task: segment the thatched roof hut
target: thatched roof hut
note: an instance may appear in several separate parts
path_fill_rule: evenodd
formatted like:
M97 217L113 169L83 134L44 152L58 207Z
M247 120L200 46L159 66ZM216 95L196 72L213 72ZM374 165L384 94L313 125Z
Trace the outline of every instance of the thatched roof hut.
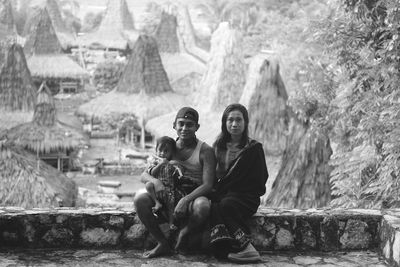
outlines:
M19 125L6 131L8 142L15 144L39 154L45 154L57 151L64 151L76 149L88 143L88 138L82 130L66 126L57 120L56 111L54 100L48 87L43 82L38 91L38 96L33 118L31 122Z
M292 112L289 128L289 135L286 148L283 154L281 167L271 189L271 193L263 204L273 207L292 208L320 208L328 205L331 198L331 193L329 179L331 168L328 164L332 151L329 138L323 134L316 131L309 127L309 124L299 119Z
M288 97L284 84L279 72L279 65L277 57L262 53L253 58L249 66L247 79L240 102L247 107L250 115L249 132L250 136L263 143L265 153L271 155L279 155L283 153L286 143L286 135L288 128L288 124L289 120L287 103Z
M133 18L129 10L125 0L109 0L107 5L106 12L98 29L96 32L88 34L82 37L82 43L88 46L93 46L100 47L104 49L110 49L125 50L130 47L130 44L135 42L138 36L138 32L134 28Z
M78 193L78 189L74 181L52 167L43 162L40 163L39 168L37 168L37 158L33 155L19 147L12 145L0 144L0 206L19 206L27 209L36 208L45 208L65 206L74 206Z
M31 33L35 31L35 28L41 18L43 10L47 10L50 20L61 45L63 50L66 50L77 45L77 42L73 32L67 28L62 18L61 12L57 2L57 0L33 0L30 4L30 10L23 32L23 36L28 37Z
M9 0L0 0L0 25L2 26L2 30L11 34L15 34L17 33L13 15L11 1ZM0 35L0 39L2 39L1 34Z
M88 117L105 117L113 113L121 114L126 113L134 114L139 120L143 126L147 120L173 111L178 107L183 106L186 102L184 96L173 92L170 85L159 54L156 42L154 38L142 35L138 39L134 47L128 63L116 88L116 89L85 104L79 107L78 114L84 115Z
M178 36L179 30L178 31L177 16L169 9L170 13L163 11L161 14L161 19L155 32L154 37L156 40L163 64L170 80L171 84L181 79L183 79L195 73L203 74L206 70L206 64L196 56L188 52L184 48L182 38Z
M36 55L28 58L28 65L31 72L32 77L37 77L45 79L47 78L70 79L84 79L89 78L89 73L81 67L73 60L66 55L60 54L58 55Z
M167 75L164 69L155 39L145 35L141 35L138 39L133 48L130 58L120 79L116 89L118 92L137 93L142 91L147 94L159 94L159 93L172 91Z
M186 105L192 105L199 111L200 117L200 125L202 125L196 135L210 144L213 143L220 130L220 120L223 109L229 104L239 101L245 82L245 76L246 68L242 51L242 46L240 34L238 31L231 29L228 23L222 23L212 37L211 55L198 90L195 95L191 97L192 103L186 101ZM174 112L149 120L146 125L146 129L157 137L162 135L169 134L173 136L176 134L171 127L176 111L182 106L176 106Z
M180 52L178 36L177 35L177 20L175 16L165 13L167 12L162 12L160 22L156 30L155 34L155 38L160 52L171 53L178 53Z
M16 111L16 110L29 112L34 109L36 98L36 89L33 84L30 72L28 68L24 53L20 45L16 44L10 44L6 43L0 46L0 110Z
M244 60L242 41L242 37L239 31L231 28L228 22L222 22L212 36L211 45L211 51L210 58L207 64L207 68L200 86L199 93L196 104L205 112L210 111L220 112L228 105L232 103L238 102L242 94L246 76L246 66Z
M152 37L141 35L133 48L131 56L115 90L109 93L99 97L83 105L79 108L78 112L84 114L102 117L111 113L132 113L147 120L147 119L173 111L175 107L184 103L184 97L173 92L170 85L159 54L156 42Z
M47 8L45 8L40 10L39 18L36 22L37 24L33 27L34 31L29 35L26 41L24 49L28 57L28 65L31 72L32 76L44 79L47 78L56 78L63 79L67 78L76 79L89 78L89 73L85 70L69 57L62 53L62 48L50 18Z
M62 53L62 47L58 39L47 9L45 8L39 10L38 16L35 24L31 25L32 30L28 36L24 46L25 55L30 56L34 54L58 54Z

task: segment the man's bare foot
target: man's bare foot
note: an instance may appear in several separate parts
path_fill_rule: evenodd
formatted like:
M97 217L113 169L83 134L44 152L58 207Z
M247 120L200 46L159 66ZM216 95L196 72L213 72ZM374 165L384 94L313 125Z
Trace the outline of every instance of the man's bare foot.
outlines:
M158 243L156 247L151 250L147 251L143 253L143 258L152 258L164 255L167 255L172 254L172 251L168 244L166 244Z
M186 240L186 238L189 232L189 230L187 226L185 226L179 233L177 240L176 247L175 245L175 250L180 251L178 250L182 250L185 246Z

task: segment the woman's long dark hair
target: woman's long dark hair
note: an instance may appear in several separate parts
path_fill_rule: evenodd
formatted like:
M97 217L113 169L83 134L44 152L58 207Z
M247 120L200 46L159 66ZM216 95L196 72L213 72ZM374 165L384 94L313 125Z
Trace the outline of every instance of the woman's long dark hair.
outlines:
M244 129L239 147L242 148L248 143L248 130L249 118L247 109L242 105L237 103L233 104L231 104L227 106L223 113L221 121L221 132L217 138L213 145L214 149L216 147L222 149L227 149L227 145L226 147L227 142L231 141L231 136L227 129L226 124L229 113L236 110L242 113L245 123L245 129Z

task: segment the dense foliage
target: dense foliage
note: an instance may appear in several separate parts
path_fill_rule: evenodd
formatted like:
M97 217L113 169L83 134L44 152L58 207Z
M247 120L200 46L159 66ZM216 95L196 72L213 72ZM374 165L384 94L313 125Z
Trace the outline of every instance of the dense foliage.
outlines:
M399 38L400 24L400 2L389 0L343 0L331 2L333 11L324 21L313 24L310 30L314 40L319 42L324 48L325 56L319 59L320 65L326 65L320 70L327 74L328 80L319 79L317 83L309 87L309 93L304 94L308 104L314 103L313 121L315 126L328 131L337 146L332 162L334 169L331 175L333 206L350 207L390 207L399 206L400 194L399 163L400 145L399 141L400 135L400 103L399 98L400 42ZM321 93L319 97L313 97L312 89ZM323 99L333 101L327 102Z
M107 60L96 65L96 67L93 76L93 82L96 87L99 91L103 92L107 92L113 89L117 85L119 80L126 65L126 63L115 60Z

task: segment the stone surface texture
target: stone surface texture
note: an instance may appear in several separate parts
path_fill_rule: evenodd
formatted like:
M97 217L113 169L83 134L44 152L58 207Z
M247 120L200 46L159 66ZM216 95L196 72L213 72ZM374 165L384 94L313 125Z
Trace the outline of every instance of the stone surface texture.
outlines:
M393 210L387 210L382 211L383 217L380 228L380 249L382 255L388 263L392 266L400 267L400 209L395 209Z
M331 266L355 267L359 266L368 267L380 267L387 266L382 258L380 258L376 252L367 251L347 252L322 252L316 253L272 252L266 252L261 255L262 260L257 263L239 265L228 261L219 261L207 254L197 254L186 256L175 254L165 257L161 257L153 259L142 259L142 250L122 250L118 249L114 250L60 250L26 249L24 250L14 250L0 251L0 266L45 266L49 267L62 266L96 266L98 267L107 266L164 267L183 267L190 266L194 267L239 266L294 267Z
M263 251L267 258L274 257L275 265L268 265L268 259L259 266L363 266L358 262L342 264L341 259L347 257L351 262L354 251L359 251L363 257L370 251L378 252L386 262L392 266L400 267L400 210L361 210L327 209L289 210L283 209L261 208L249 222L253 243L258 250ZM54 251L69 250L91 255L97 251L114 249L118 252L111 251L112 260L126 262L120 250L135 249L142 251L154 245L154 240L141 223L135 212L132 208L105 208L83 209L66 208L25 210L17 207L0 207L0 250L5 251L27 249L50 249ZM190 240L197 249L208 247L208 232L191 236ZM133 261L139 260L138 266L158 266L158 261L144 261L127 257ZM207 256L203 265L200 260L184 259L182 265L188 261L205 266L213 266ZM287 261L287 257L280 264L277 256L283 253L297 253ZM13 260L12 254L7 257L0 256L0 265ZM175 257L167 258L173 261L174 266L179 266L182 261ZM95 257L105 257L109 262L111 257L106 257L100 253ZM316 254L332 253L319 258ZM384 262L378 260L374 266L378 266ZM327 255L340 255L340 258L334 256L326 258ZM163 227L164 232L168 233L168 227ZM373 258L379 257L375 253Z

